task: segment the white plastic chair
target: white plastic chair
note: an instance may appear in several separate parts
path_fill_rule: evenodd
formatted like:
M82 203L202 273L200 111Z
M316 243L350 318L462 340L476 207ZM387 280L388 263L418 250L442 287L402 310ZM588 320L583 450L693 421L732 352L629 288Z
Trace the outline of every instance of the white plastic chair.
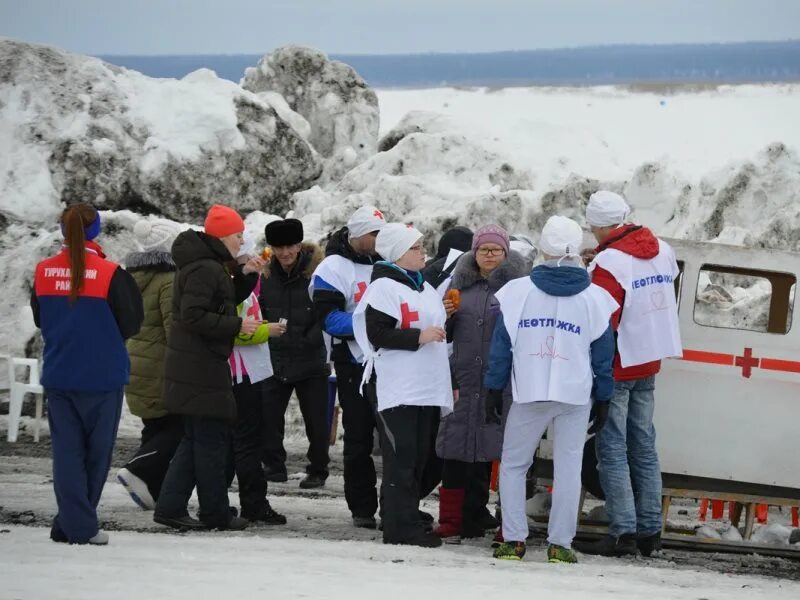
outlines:
M23 400L26 393L30 393L36 395L34 430L34 441L39 442L40 426L43 409L43 400L44 390L40 383L39 370L39 363L37 359L9 357L8 362L9 388L10 388L9 405L8 432L7 438L9 442L17 442ZM28 381L16 381L16 366L24 366L29 367Z

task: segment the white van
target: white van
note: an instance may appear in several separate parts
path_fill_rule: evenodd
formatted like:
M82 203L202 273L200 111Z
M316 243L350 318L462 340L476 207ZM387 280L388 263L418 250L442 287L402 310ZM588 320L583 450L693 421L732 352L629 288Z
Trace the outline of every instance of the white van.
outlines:
M793 323L796 284L800 273L800 254L776 251L670 239L682 272L676 283L683 350L683 358L664 360L656 382L655 428L664 486L664 515L672 497L709 498L738 501L747 509L746 540L752 531L754 507L758 502L789 507L800 506L800 322ZM540 447L534 469L536 476L548 477L551 473L551 445L545 440ZM587 457L592 443L587 444Z
M746 540L751 532L755 504L761 502L791 507L800 505L800 323L793 323L796 284L800 273L800 255L793 253L669 239L676 252L682 275L675 285L678 294L683 358L663 361L661 373L656 377L656 408L654 420L657 433L657 446L664 480L666 513L670 496L696 497L703 491L706 497L739 501L747 507Z

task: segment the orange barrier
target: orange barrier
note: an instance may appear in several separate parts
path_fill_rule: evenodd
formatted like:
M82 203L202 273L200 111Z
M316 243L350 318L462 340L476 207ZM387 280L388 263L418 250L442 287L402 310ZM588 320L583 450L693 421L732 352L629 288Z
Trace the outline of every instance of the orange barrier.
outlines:
M499 468L499 460L493 460L491 469L490 488L491 490L497 492L498 490Z

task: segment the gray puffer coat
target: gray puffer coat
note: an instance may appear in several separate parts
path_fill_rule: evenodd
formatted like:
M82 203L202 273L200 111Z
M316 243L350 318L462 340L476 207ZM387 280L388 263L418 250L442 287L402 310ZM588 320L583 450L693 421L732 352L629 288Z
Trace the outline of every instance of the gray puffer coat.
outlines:
M511 398L510 388L505 391L503 421L501 425L485 423L485 391L483 384L494 326L499 313L499 304L493 294L509 281L529 274L532 266L530 261L511 250L507 259L490 274L488 280L482 279L473 252L465 253L458 262L449 288L461 291L460 307L447 322L448 337L453 343L453 354L450 360L455 385L460 391L453 413L441 419L436 446L437 453L440 458L467 462L488 462L500 458L502 446L502 433Z

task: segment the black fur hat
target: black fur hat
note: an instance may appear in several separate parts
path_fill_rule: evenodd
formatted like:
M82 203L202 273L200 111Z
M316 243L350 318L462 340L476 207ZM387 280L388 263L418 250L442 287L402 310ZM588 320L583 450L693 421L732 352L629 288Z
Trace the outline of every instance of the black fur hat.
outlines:
M289 219L273 221L266 225L265 232L266 242L271 246L287 246L297 244L303 241L304 234L302 222L298 219L290 218Z

